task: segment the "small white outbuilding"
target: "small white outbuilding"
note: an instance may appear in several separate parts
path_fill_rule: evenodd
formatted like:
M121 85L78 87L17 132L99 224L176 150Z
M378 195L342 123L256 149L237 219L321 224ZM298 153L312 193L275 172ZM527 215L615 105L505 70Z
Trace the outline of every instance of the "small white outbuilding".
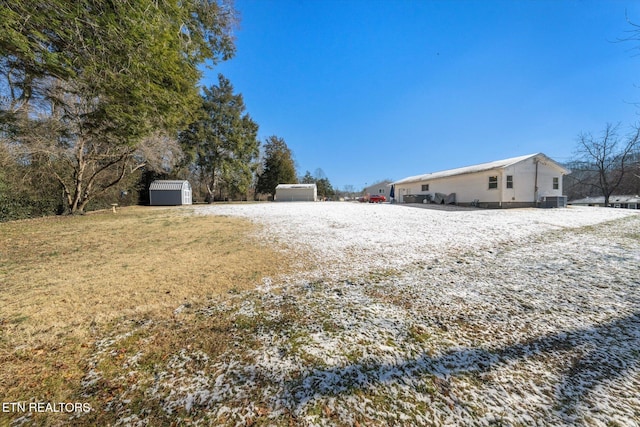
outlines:
M280 184L276 186L276 194L274 200L279 202L306 201L317 201L317 189L316 184Z
M156 180L151 183L149 189L150 205L155 206L188 205L192 205L192 190L189 182L185 180Z

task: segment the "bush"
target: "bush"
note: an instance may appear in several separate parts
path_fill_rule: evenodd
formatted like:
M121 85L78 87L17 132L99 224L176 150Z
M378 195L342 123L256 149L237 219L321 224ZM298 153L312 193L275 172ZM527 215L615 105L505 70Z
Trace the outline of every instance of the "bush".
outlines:
M33 198L28 194L24 193L18 194L11 194L5 193L0 196L0 222L37 217L54 215L63 213L63 208L60 200L56 200L49 198Z

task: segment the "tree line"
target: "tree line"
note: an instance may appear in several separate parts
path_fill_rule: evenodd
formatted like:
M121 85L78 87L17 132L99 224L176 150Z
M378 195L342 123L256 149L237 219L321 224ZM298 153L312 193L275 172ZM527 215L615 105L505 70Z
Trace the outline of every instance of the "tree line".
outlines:
M332 198L337 193L321 170L298 177L293 156L284 139L273 134L262 142L258 140L258 125L247 112L242 95L234 92L233 84L221 74L211 87L200 88L203 64L212 66L235 56L234 32L239 17L230 0L156 0L118 1L92 0L35 2L28 0L16 0L0 4L0 220L64 213L75 214L108 206L112 203L133 204L148 196L146 191L153 178L187 179L192 183L195 200L210 202L217 200L246 200L273 196L277 183L316 183L319 197ZM576 158L567 165L574 172L565 179L565 191L570 199L594 195L640 194L640 127L623 133L619 125L607 125L600 135L579 134Z
M246 113L242 96L235 93L229 80L219 74L217 83L205 89L199 86L202 64L216 65L235 56L234 32L239 16L229 0L186 0L118 2L95 0L33 2L29 0L15 0L0 4L0 220L64 213L74 214L104 207L111 203L132 204L143 198L151 180L158 178L189 179L194 185L194 198L206 201L233 198L246 199L264 193L272 195L278 182L296 182L297 178L291 152L282 138L272 136L266 139L261 155L257 123Z

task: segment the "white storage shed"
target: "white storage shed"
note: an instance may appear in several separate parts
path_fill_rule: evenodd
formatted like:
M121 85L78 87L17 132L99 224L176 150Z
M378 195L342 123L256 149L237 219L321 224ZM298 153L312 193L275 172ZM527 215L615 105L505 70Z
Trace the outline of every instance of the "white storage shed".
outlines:
M286 201L317 201L317 189L316 184L278 184L276 190L275 201L281 202Z
M189 182L185 180L156 180L151 183L149 189L150 205L155 206L188 205L192 205L192 190Z

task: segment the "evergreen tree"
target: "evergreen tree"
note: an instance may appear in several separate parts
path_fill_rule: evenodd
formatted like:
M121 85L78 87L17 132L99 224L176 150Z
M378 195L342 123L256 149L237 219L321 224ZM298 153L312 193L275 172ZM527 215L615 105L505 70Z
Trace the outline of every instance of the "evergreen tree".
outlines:
M117 185L127 176L144 167L149 167L144 155L151 148L162 151L167 148L151 136L159 131L171 135L191 120L200 103L198 84L201 74L198 66L208 59L214 63L231 57L234 52L231 30L235 22L235 11L222 1L190 0L157 2L153 0L121 1L79 0L74 2L55 0L42 2L16 0L0 4L0 136L14 146L18 145L24 158L32 159L39 157L44 169L62 187L70 213L82 212L90 201Z
M297 183L297 176L291 151L288 147L283 139L276 136L270 136L266 141L265 146L265 154L263 162L263 172L259 175L256 190L257 193L269 194L275 197L276 188L277 184Z
M311 184L316 182L316 180L311 174L309 171L306 171L305 175L300 179L300 182L306 184Z
M189 162L201 182L206 188L208 201L212 202L216 194L221 195L223 191L234 194L247 192L255 169L254 161L259 153L259 142L257 138L258 126L245 111L245 105L241 94L234 94L232 84L223 75L218 74L219 83L203 90L203 98L199 119L190 125L187 130L180 135L180 141Z
M336 194L328 178L322 178L317 180L316 179L317 192L318 196L322 198L331 198Z

